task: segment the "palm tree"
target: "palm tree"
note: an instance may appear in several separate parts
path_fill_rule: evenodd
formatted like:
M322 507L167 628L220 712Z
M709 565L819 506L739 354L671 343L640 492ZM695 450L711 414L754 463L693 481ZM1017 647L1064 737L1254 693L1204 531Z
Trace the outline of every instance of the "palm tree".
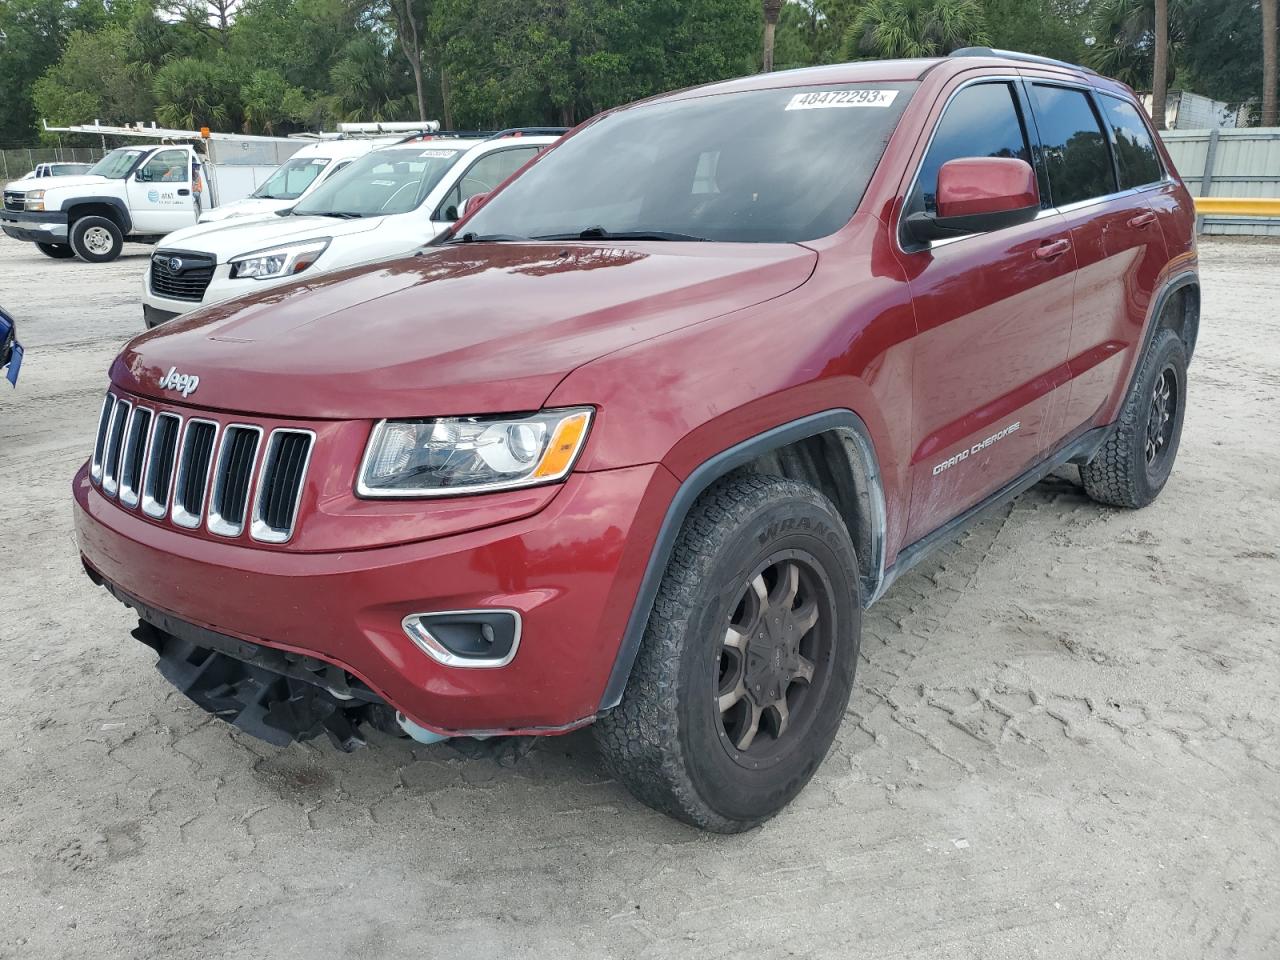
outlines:
M774 65L774 51L776 30L784 0L762 0L763 13L765 21L762 63L763 72L772 72Z
M1277 119L1277 0L1261 0L1261 14L1263 34L1263 85L1261 125L1265 127L1276 126Z
M845 36L845 54L850 57L869 56L884 58L903 58L945 55L958 47L986 43L984 16L979 0L869 0L855 16Z
M1184 0L1102 0L1095 8L1091 21L1091 31L1097 40L1085 55L1087 64L1105 75L1120 80L1137 89L1151 88L1153 96L1152 119L1162 125L1167 91L1174 75L1173 55L1184 40L1183 22L1186 11ZM1163 42L1156 39L1163 19Z
M1155 0L1154 19L1154 41L1152 83L1152 122L1157 130L1164 130L1166 126L1166 104L1168 92L1169 20L1168 0Z

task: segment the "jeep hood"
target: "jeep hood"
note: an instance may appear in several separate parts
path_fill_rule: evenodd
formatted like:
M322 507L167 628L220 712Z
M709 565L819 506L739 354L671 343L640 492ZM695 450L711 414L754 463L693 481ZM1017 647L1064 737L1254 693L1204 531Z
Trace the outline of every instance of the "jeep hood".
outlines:
M430 248L419 255L330 273L206 307L138 337L123 350L111 368L112 382L131 392L208 408L287 418L368 419L390 417L463 415L539 409L556 385L576 367L620 348L782 295L804 283L812 273L817 254L796 244L651 243L610 246L584 243L462 244ZM186 399L158 385L170 370L199 377L199 388Z
M201 223L169 233L159 244L160 249L212 254L220 264L234 257L288 243L324 237L352 236L373 230L383 222L383 217L342 220L338 218L318 216L280 216L268 212ZM430 238L430 232L425 231L424 241Z

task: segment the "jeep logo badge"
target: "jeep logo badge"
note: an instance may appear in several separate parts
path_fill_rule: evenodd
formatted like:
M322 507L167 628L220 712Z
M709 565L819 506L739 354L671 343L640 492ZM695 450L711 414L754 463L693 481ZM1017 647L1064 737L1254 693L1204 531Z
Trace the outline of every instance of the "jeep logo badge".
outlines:
M198 376L178 373L175 367L171 367L168 372L157 382L160 388L180 392L184 398L188 397L196 391L200 381Z
M177 257L173 257L168 260L168 268L173 272L180 272L184 265L183 260Z

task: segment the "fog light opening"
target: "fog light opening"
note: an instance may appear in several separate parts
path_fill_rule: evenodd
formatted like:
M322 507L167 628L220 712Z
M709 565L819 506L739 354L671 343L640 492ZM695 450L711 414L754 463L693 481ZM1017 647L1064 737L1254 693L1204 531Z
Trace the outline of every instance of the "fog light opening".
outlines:
M480 610L448 611L411 614L403 619L402 627L407 637L426 654L443 665L460 668L493 668L505 666L515 658L521 635L521 616L516 610L484 609Z

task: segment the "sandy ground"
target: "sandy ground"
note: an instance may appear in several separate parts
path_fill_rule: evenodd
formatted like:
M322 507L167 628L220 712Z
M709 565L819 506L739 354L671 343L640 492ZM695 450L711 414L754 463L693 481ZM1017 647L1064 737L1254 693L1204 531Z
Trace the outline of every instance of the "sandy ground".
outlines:
M1053 477L975 527L899 583L870 614L853 706L835 748L802 798L764 829L734 839L703 835L643 808L599 771L588 735L546 740L515 768L383 739L349 757L317 745L275 750L207 717L161 680L125 609L81 575L71 531L68 480L88 452L110 357L141 327L138 286L145 247L106 267L46 260L29 246L0 239L0 302L16 313L30 354L19 392L0 384L0 666L0 958L585 957L1133 958L1280 957L1280 327L1280 245L1204 243L1204 321L1179 464L1160 502L1137 514L1095 507L1064 477Z

